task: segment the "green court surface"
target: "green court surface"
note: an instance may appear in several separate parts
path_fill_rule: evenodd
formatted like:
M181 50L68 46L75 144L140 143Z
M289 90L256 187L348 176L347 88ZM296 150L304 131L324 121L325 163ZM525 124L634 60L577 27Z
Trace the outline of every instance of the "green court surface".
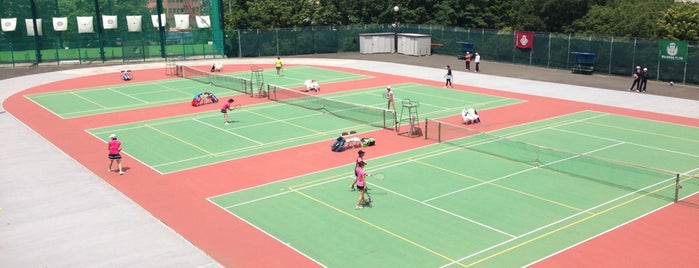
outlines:
M637 218L673 202L676 173L696 176L699 165L699 142L693 138L699 136L697 128L590 111L586 111L450 141L378 158L368 159L367 173L383 172L385 180L369 180L369 192L374 202L370 207L355 209L358 193L350 190L354 164L288 179L273 183L209 198L211 202L324 266L339 267L522 267ZM683 175L681 196L697 192L699 185L692 183Z
M393 113L381 113L386 101L382 98L384 88L370 88L323 95L326 100L372 108L380 113L362 114L363 122L335 117L348 112L356 114L353 109L344 105L313 110L277 102L247 106L229 113L232 124L224 126L222 113L215 111L106 127L87 131L105 142L111 133L116 133L125 144L124 152L161 173L168 173L226 161L239 158L327 140L328 145L344 131L355 130L361 133L378 129L385 123L387 129L393 129L396 119L391 117ZM463 91L455 91L415 84L405 84L400 87L431 94L427 94L420 108L425 110L426 114L443 116L459 114L460 107L472 105L485 109L519 102L519 100L470 93ZM439 94L451 96L451 102L447 102ZM478 104L473 102L479 100L484 102Z
M241 93L223 88L205 85L189 80L176 78L172 79L135 83L129 82L124 84L85 89L61 91L28 95L24 96L62 118L71 118L120 111L191 101L196 93L207 91L213 93L219 97L228 96Z

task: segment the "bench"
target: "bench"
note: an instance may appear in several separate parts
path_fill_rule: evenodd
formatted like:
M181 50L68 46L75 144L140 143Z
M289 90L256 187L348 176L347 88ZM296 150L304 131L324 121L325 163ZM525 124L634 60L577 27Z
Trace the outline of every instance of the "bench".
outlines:
M592 74L594 71L594 65L590 64L580 63L578 63L572 67L572 73L581 74Z

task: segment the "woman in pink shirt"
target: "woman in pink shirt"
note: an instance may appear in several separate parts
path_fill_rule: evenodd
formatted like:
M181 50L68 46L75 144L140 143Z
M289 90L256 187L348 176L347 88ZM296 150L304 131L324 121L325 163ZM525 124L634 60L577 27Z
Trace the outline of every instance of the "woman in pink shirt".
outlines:
M231 107L231 106L234 101L234 99L230 98L223 106L220 111L224 116L224 123L225 125L229 125L228 116L228 111L232 111L233 110Z
M359 191L359 197L357 202L356 209L360 209L363 208L363 204L365 203L364 197L366 189L366 173L364 169L365 164L366 163L362 161L357 164L356 172L357 174L356 182L356 186Z
M355 179L351 185L351 189L354 190L357 181L356 178L358 174L357 171L358 166L359 168L359 163L362 162L364 162L363 158L365 154L366 153L362 150L359 150L358 152L358 156L355 162Z
M119 169L119 174L122 175L124 174L123 169L122 171L121 157L120 153L121 149L121 144L122 144L117 138L116 134L111 134L110 136L110 140L107 145L108 152L108 157L110 160L108 171L109 172L113 171L112 170L112 166L114 161L116 161Z

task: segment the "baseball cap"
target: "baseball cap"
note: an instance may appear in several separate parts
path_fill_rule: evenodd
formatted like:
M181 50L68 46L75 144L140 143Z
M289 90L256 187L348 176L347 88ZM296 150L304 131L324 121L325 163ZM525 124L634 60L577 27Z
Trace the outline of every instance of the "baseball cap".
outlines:
M116 139L117 138L116 134L112 134L108 137L111 139Z
M645 71L649 70L647 68L643 68L644 72Z
M388 87L387 85L387 89L391 89L391 88L390 84Z
M636 69L640 69L641 67L640 66L636 66Z

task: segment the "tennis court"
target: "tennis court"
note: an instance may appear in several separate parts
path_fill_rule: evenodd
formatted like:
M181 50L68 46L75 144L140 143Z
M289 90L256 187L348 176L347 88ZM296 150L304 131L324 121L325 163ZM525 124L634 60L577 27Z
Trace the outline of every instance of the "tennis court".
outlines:
M394 112L383 109L386 100L381 97L385 88L370 88L323 95L319 97L290 89L279 88L272 94L278 101L246 106L230 112L231 125L222 125L222 116L218 110L113 126L91 129L87 131L99 139L106 141L110 133L119 133L121 139L129 140L129 146L123 151L161 173L168 173L284 149L311 143L335 140L342 132L353 130L362 133L384 128L392 132L398 118ZM428 116L444 116L458 113L460 107L471 106L487 109L522 102L519 100L471 93L464 91L445 91L440 88L408 83L399 85L409 97L419 96L430 101L421 102Z
M220 74L189 68L191 79L172 79L143 82L126 82L122 84L102 87L61 91L26 95L29 99L60 117L65 119L162 105L187 102L191 101L195 94L206 91L211 92L220 97L225 96L234 96L251 91L251 71ZM285 69L285 76L269 78L267 80L277 85L288 87L302 86L310 73L324 83L343 82L368 78L368 76L307 66L292 66ZM211 77L237 78L235 79L217 79L214 81L224 83L220 86L208 86L213 81Z
M678 173L683 187L679 197L699 191L695 178L699 171L699 143L693 137L699 136L699 128L591 111L584 111L486 133L482 133L461 127L427 123L426 138L441 139L440 143L368 160L367 171L385 173L386 179L379 181L369 179L369 191L374 202L371 207L355 210L357 194L348 188L353 179L353 164L316 172L209 198L211 202L318 263L328 267L472 267L519 267L529 264L651 212L673 201Z

